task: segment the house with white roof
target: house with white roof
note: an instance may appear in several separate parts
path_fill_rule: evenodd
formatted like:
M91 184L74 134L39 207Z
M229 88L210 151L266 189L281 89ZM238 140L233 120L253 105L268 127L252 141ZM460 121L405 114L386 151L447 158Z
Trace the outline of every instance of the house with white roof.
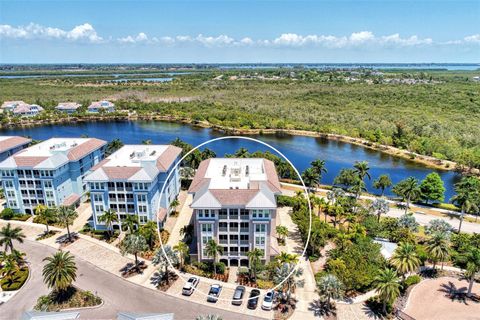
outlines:
M78 111L78 110L81 106L81 104L74 102L64 102L60 103L54 108L58 111L63 112L68 114L72 114Z
M102 140L91 138L53 138L23 149L0 163L0 168L2 183L6 200L6 206L12 209L16 212L33 214L36 206L40 204L50 207L64 205L75 205L85 198L88 190L84 178L89 170L103 159L107 143Z
M103 101L97 101L93 102L89 105L87 109L89 113L93 113L106 112L108 113L113 112L115 111L115 107L114 103L111 102L106 100L101 100Z
M138 215L140 225L150 221L158 221L162 224L171 210L170 205L180 192L180 177L177 165L181 157L181 148L169 145L125 145L93 168L91 173L85 178L89 185L92 208L94 217L93 222L94 229L106 229L106 225L97 219L106 211L111 209L118 214L119 220L113 228L121 228L121 222L129 215Z
M195 233L197 241L197 257L199 261L213 259L205 253L205 247L209 240L213 239L225 249L219 260L230 266L248 266L248 260L247 253L256 248L262 250L264 254L262 261L268 261L279 253L277 240L275 236L277 202L276 197L281 194L280 185L275 166L271 161L259 158L216 158L202 161L189 188L189 193L193 195L193 200L191 204L195 221Z
M28 146L28 144L32 141L31 139L18 136L0 136L0 162L3 161L12 155L18 152Z

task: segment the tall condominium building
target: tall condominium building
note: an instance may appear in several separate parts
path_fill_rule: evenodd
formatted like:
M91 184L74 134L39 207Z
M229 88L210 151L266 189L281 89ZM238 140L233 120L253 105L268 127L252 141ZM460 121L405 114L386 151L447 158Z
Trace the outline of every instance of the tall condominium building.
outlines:
M28 145L31 141L32 140L27 138L16 136L0 136L0 161L3 161L14 154L28 146Z
M89 185L93 213L94 213L93 225L95 229L105 229L106 225L98 219L106 210L114 210L119 216L119 221L115 223L114 228L119 228L123 219L128 215L138 214L140 225L150 220L157 221L157 217L162 224L170 210L170 204L177 196L180 190L180 175L176 165L181 157L181 149L175 146L163 145L126 145L98 164L86 178ZM162 195L160 191L165 183Z
M96 164L102 160L106 146L106 141L92 138L53 138L22 150L0 163L1 176L6 199L6 206L17 212L33 214L36 206L43 203L48 206L71 205L78 203L87 192L87 186L83 180L88 171Z
M192 208L195 221L195 232L197 243L197 259L202 260L213 259L206 254L205 249L207 242L212 239L223 247L223 253L220 257L220 261L230 266L241 265L248 265L247 252L257 248L264 252L263 261L269 261L271 257L278 254L278 244L274 235L277 204L275 197L281 193L279 179L273 162L264 159L254 158L216 158L203 161L200 165L189 189L189 193L193 194Z

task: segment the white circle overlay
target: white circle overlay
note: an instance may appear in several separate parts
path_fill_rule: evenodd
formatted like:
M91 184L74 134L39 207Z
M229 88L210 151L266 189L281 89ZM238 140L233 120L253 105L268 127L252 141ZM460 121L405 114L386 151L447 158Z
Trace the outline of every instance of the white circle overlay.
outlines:
M210 143L223 140L234 139L246 140L256 142L273 150L283 158L294 170L301 182L308 205L309 213L309 226L307 238L305 245L301 254L300 259L305 257L306 252L310 239L312 224L312 209L308 190L298 170L286 156L276 148L265 142L254 138L242 136L225 136L208 140L196 146L186 153L175 165L166 178L162 186L160 193L160 199L166 186L166 183L170 178L172 174L179 166L186 157L196 150ZM168 263L171 269L173 269L178 276L183 279L186 283L190 277L185 275L174 267L170 259L166 254L161 237L160 223L158 219L158 215L156 215L157 225L157 230L162 251L162 252ZM298 262L290 273L282 281L272 288L271 288L266 291L274 291L280 287L299 267ZM208 293L203 292L195 287L194 291L200 293L206 297L208 297ZM218 297L217 300L228 301L233 301L233 299L223 298ZM160 200L157 208L157 212L159 211L161 202ZM217 282L222 286L222 280ZM192 276L199 277L197 274ZM248 302L251 298L247 298ZM216 280L208 278L213 281ZM250 287L246 287L247 290Z

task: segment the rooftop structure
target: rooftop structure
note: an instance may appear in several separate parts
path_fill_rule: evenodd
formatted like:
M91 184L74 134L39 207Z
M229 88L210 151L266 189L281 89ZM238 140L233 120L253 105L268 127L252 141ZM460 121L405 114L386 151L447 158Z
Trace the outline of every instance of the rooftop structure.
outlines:
M123 219L129 214L137 214L141 224L151 220L156 222L157 216L160 222L164 221L171 209L170 204L177 196L180 190L180 176L176 165L179 161L182 149L168 145L125 145L93 168L90 174L86 178L91 190L92 206L94 214L94 228L101 229L107 227L97 219L103 212L109 209L119 213L119 220ZM163 194L159 193L165 183ZM121 221L115 227L121 227Z
M7 206L18 212L33 213L35 208L38 204L44 204L48 206L71 205L78 203L86 194L87 188L83 180L86 174L92 167L103 159L106 143L102 140L91 138L53 138L21 150L0 163L0 170L2 174L2 181L6 196Z
M11 112L15 115L24 116L34 116L43 111L45 110L40 106L35 104L28 104L22 101L7 101L3 103L1 107L3 111Z
M279 253L277 241L274 235L277 204L275 197L281 193L279 180L273 162L265 159L255 158L216 158L203 161L200 165L189 189L189 193L193 195L191 207L194 211L195 223L195 234L197 238L197 256L199 260L205 260L212 259L205 253L205 247L209 240L213 239L224 248L224 252L219 259L229 265L248 265L247 253L255 248L265 252L262 260L267 261L273 256Z

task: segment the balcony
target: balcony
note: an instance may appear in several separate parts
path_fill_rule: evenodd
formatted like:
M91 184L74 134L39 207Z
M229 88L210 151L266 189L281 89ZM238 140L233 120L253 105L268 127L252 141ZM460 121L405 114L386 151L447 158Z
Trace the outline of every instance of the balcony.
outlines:
M222 220L226 219L229 217L226 215L219 215L219 219Z
M231 232L238 232L239 230L239 228L237 227L230 227L229 230Z
M228 228L226 227L219 227L219 231L222 232L228 232Z
M234 215L236 214L230 214L229 217L231 219L238 219L239 215L238 217L238 214Z
M228 244L228 240L222 240L224 239L218 241L220 242L218 243L223 244Z
M249 232L249 228L240 228L240 232L244 233L248 233Z
M249 215L240 215L240 219L243 220L249 220Z
M249 243L249 240L240 240L240 245L249 245L250 241Z

